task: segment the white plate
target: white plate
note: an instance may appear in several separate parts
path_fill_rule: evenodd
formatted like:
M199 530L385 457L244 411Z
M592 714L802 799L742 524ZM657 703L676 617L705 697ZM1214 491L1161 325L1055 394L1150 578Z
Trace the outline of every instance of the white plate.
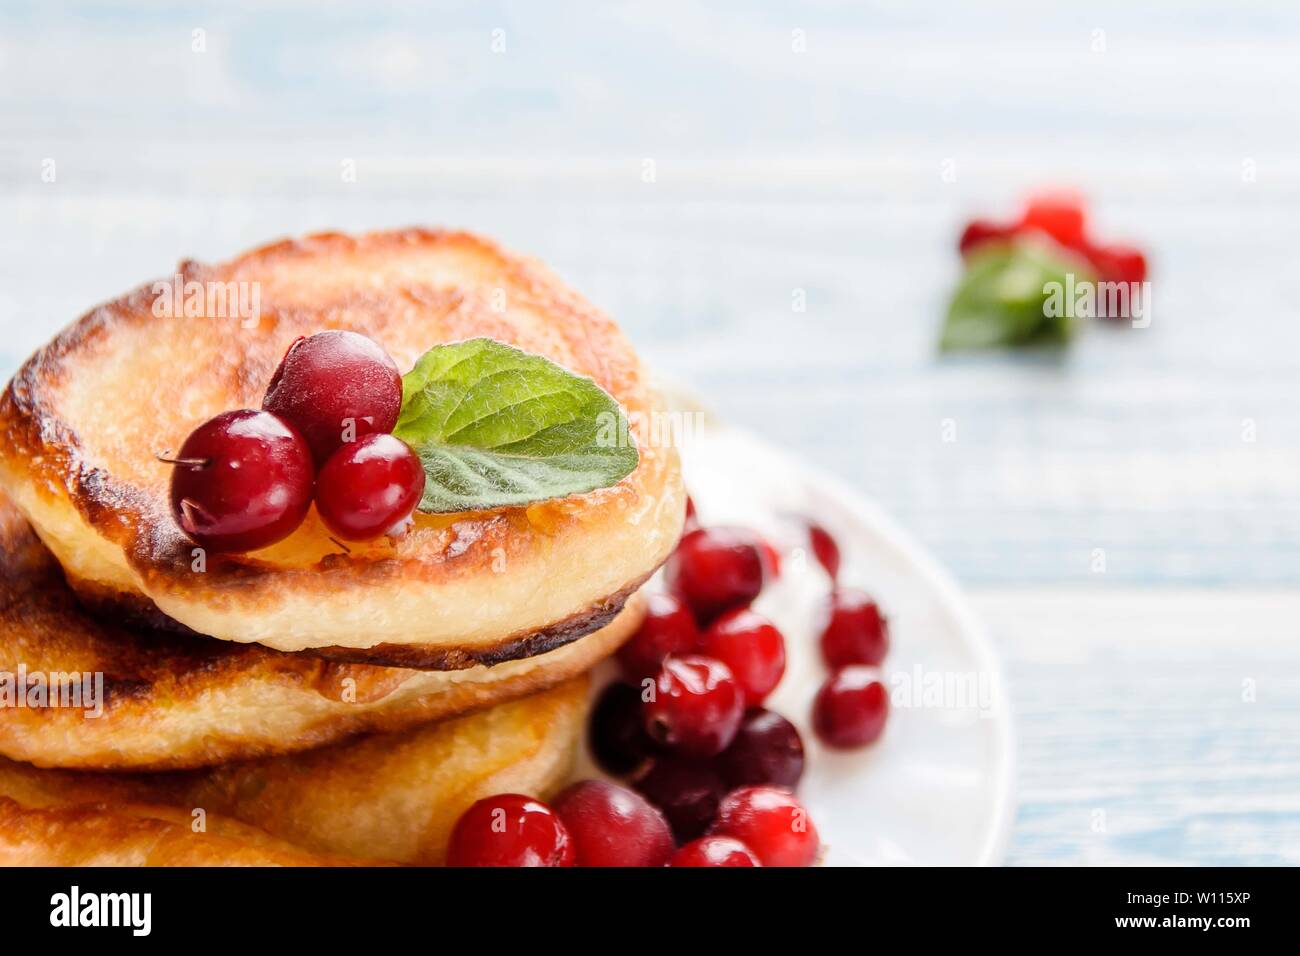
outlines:
M754 607L776 621L787 639L787 673L767 704L794 722L804 736L808 763L799 791L827 847L827 865L987 865L1001 862L1014 812L1012 731L997 658L951 577L882 511L832 478L814 472L743 431L711 422L696 428L682 449L688 485L703 524L739 524L767 533L782 550L783 575L762 594ZM822 747L809 727L810 704L825 675L815 636L817 610L830 581L804 548L792 514L812 516L835 535L842 553L841 584L862 586L876 598L890 619L891 647L881 673L891 692L891 710L883 737L867 749L839 753Z

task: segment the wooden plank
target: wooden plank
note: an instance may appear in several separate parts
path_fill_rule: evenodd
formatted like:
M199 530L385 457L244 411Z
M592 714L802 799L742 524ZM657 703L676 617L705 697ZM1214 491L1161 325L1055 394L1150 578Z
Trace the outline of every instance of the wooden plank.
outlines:
M1019 811L1008 857L1012 864L1300 864L1300 595L1292 593L1100 589L976 591L972 599L1004 657L1018 740Z

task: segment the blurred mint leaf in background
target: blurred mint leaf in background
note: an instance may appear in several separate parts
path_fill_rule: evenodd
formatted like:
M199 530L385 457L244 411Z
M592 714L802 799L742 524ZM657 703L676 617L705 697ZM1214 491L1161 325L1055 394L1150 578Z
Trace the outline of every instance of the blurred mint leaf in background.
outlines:
M1070 340L1078 324L1067 301L1062 308L1049 308L1047 287L1050 282L1065 288L1069 274L1073 276L1072 285L1094 281L1094 274L1088 265L1042 242L1015 241L989 244L976 250L968 259L965 272L951 299L940 342L942 350L972 349L1007 346L1062 345Z

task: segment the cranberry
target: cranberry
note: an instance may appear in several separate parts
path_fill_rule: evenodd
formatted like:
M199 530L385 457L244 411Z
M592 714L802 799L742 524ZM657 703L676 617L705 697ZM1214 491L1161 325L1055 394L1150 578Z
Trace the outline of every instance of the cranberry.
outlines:
M1042 193L1030 198L1020 221L1019 230L1037 229L1069 249L1080 250L1086 246L1085 227L1086 214L1081 196L1069 191L1062 190Z
M883 731L888 712L888 695L885 687L877 678L874 669L862 666L849 666L837 671L823 684L814 701L813 722L816 733L829 746L846 749L864 746L877 740Z
M669 826L663 815L642 796L624 787L604 781L588 780L570 786L555 800L555 809L571 833L578 865L586 867L656 867L664 865L672 854L675 846Z
M647 731L653 740L689 756L710 757L722 751L733 739L743 714L743 692L728 667L720 661L697 655L667 657L655 681L653 698L643 707Z
M1147 264L1144 254L1136 248L1120 244L1088 248L1087 255L1097 270L1102 281L1110 282L1139 283L1145 280L1147 272Z
M732 528L708 528L693 531L684 536L666 565L665 574L669 590L683 600L701 621L711 620L727 610L748 605L758 596L764 584L765 562L761 539L748 530Z
M467 809L456 824L450 837L446 862L448 866L518 867L573 866L575 858L574 844L564 824L554 811L542 802L521 794L502 794L480 800Z
M302 437L280 418L265 411L240 410L223 413L196 428L185 440L175 458L165 460L174 465L170 488L170 504L178 525L195 543L215 551L252 551L284 539L297 528L310 508L315 473L310 452Z
M833 581L837 579L841 563L840 551L834 538L826 529L817 523L809 522L808 531L811 546L815 557Z
M805 761L803 744L797 729L785 718L774 712L759 708L747 712L732 744L717 758L717 766L728 786L732 788L750 785L769 784L795 790L803 772Z
M726 791L726 786L717 771L706 762L685 759L672 755L664 755L655 759L649 770L634 781L635 788L662 810L670 825L677 840L682 842L693 839L703 834L715 818L718 806Z
M968 255L976 248L990 241L1010 238L1014 231L1012 227L985 220L976 219L969 223L964 229L959 241L959 251L964 256Z
M397 422L402 400L402 379L396 365L380 345L363 335L343 330L329 330L296 340L289 348L273 376L264 397L263 409L278 414L300 431L310 446L319 467L348 439L359 438L370 433L389 433Z
M839 588L828 598L824 618L825 623L821 635L821 645L823 656L829 667L836 668L854 664L879 665L886 655L889 645L888 622L873 599L862 590L850 588Z
M774 580L780 576L781 562L779 553L773 545L765 539L759 539L759 547L764 563L765 577L769 580Z
M615 682L606 687L593 708L589 723L589 746L595 760L606 772L616 775L628 774L640 767L656 748L645 731L642 715L641 695L637 689L626 684Z
M753 786L735 790L723 800L710 833L732 837L747 845L765 867L800 867L812 865L816 860L820 846L818 833L802 804L788 790L767 786Z
M731 837L715 835L700 838L681 847L671 858L670 865L674 867L758 867L762 865L756 855L743 843Z
M712 623L702 636L699 647L702 654L719 660L728 666L744 694L746 707L758 706L778 684L785 670L785 642L779 630L766 618L744 607L727 613Z
M390 434L371 434L339 448L320 471L316 492L316 504L322 520L335 535L346 540L367 540L397 528L410 517L422 496L426 478L422 462L408 444Z
M698 627L689 609L674 595L663 593L648 594L646 615L636 634L619 649L618 658L625 674L632 682L656 675L665 657L671 654L686 654L697 650L700 636Z

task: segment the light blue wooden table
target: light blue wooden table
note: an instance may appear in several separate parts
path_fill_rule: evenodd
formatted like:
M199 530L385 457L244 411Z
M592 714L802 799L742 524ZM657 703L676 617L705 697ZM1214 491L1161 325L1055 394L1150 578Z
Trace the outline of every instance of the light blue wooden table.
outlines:
M451 4L429 10L309 3L108 9L10 0L0 12L0 370L7 372L62 324L131 283L166 274L178 257L219 258L285 233L423 223L466 226L541 257L619 319L657 368L696 387L718 410L846 479L884 504L952 569L973 596L1006 660L1019 733L1020 811L1008 858L1015 863L1300 863L1300 272L1296 267L1300 190L1300 12L1290 5L1177 4L1142 12L1115 1L1069 13L1030 3L937 10L933 4L630 6ZM945 297L956 276L955 235L969 214L1005 212L1028 186L1067 181L1091 193L1102 230L1153 250L1155 291L1150 329L1095 328L1064 355L936 356L933 346Z

